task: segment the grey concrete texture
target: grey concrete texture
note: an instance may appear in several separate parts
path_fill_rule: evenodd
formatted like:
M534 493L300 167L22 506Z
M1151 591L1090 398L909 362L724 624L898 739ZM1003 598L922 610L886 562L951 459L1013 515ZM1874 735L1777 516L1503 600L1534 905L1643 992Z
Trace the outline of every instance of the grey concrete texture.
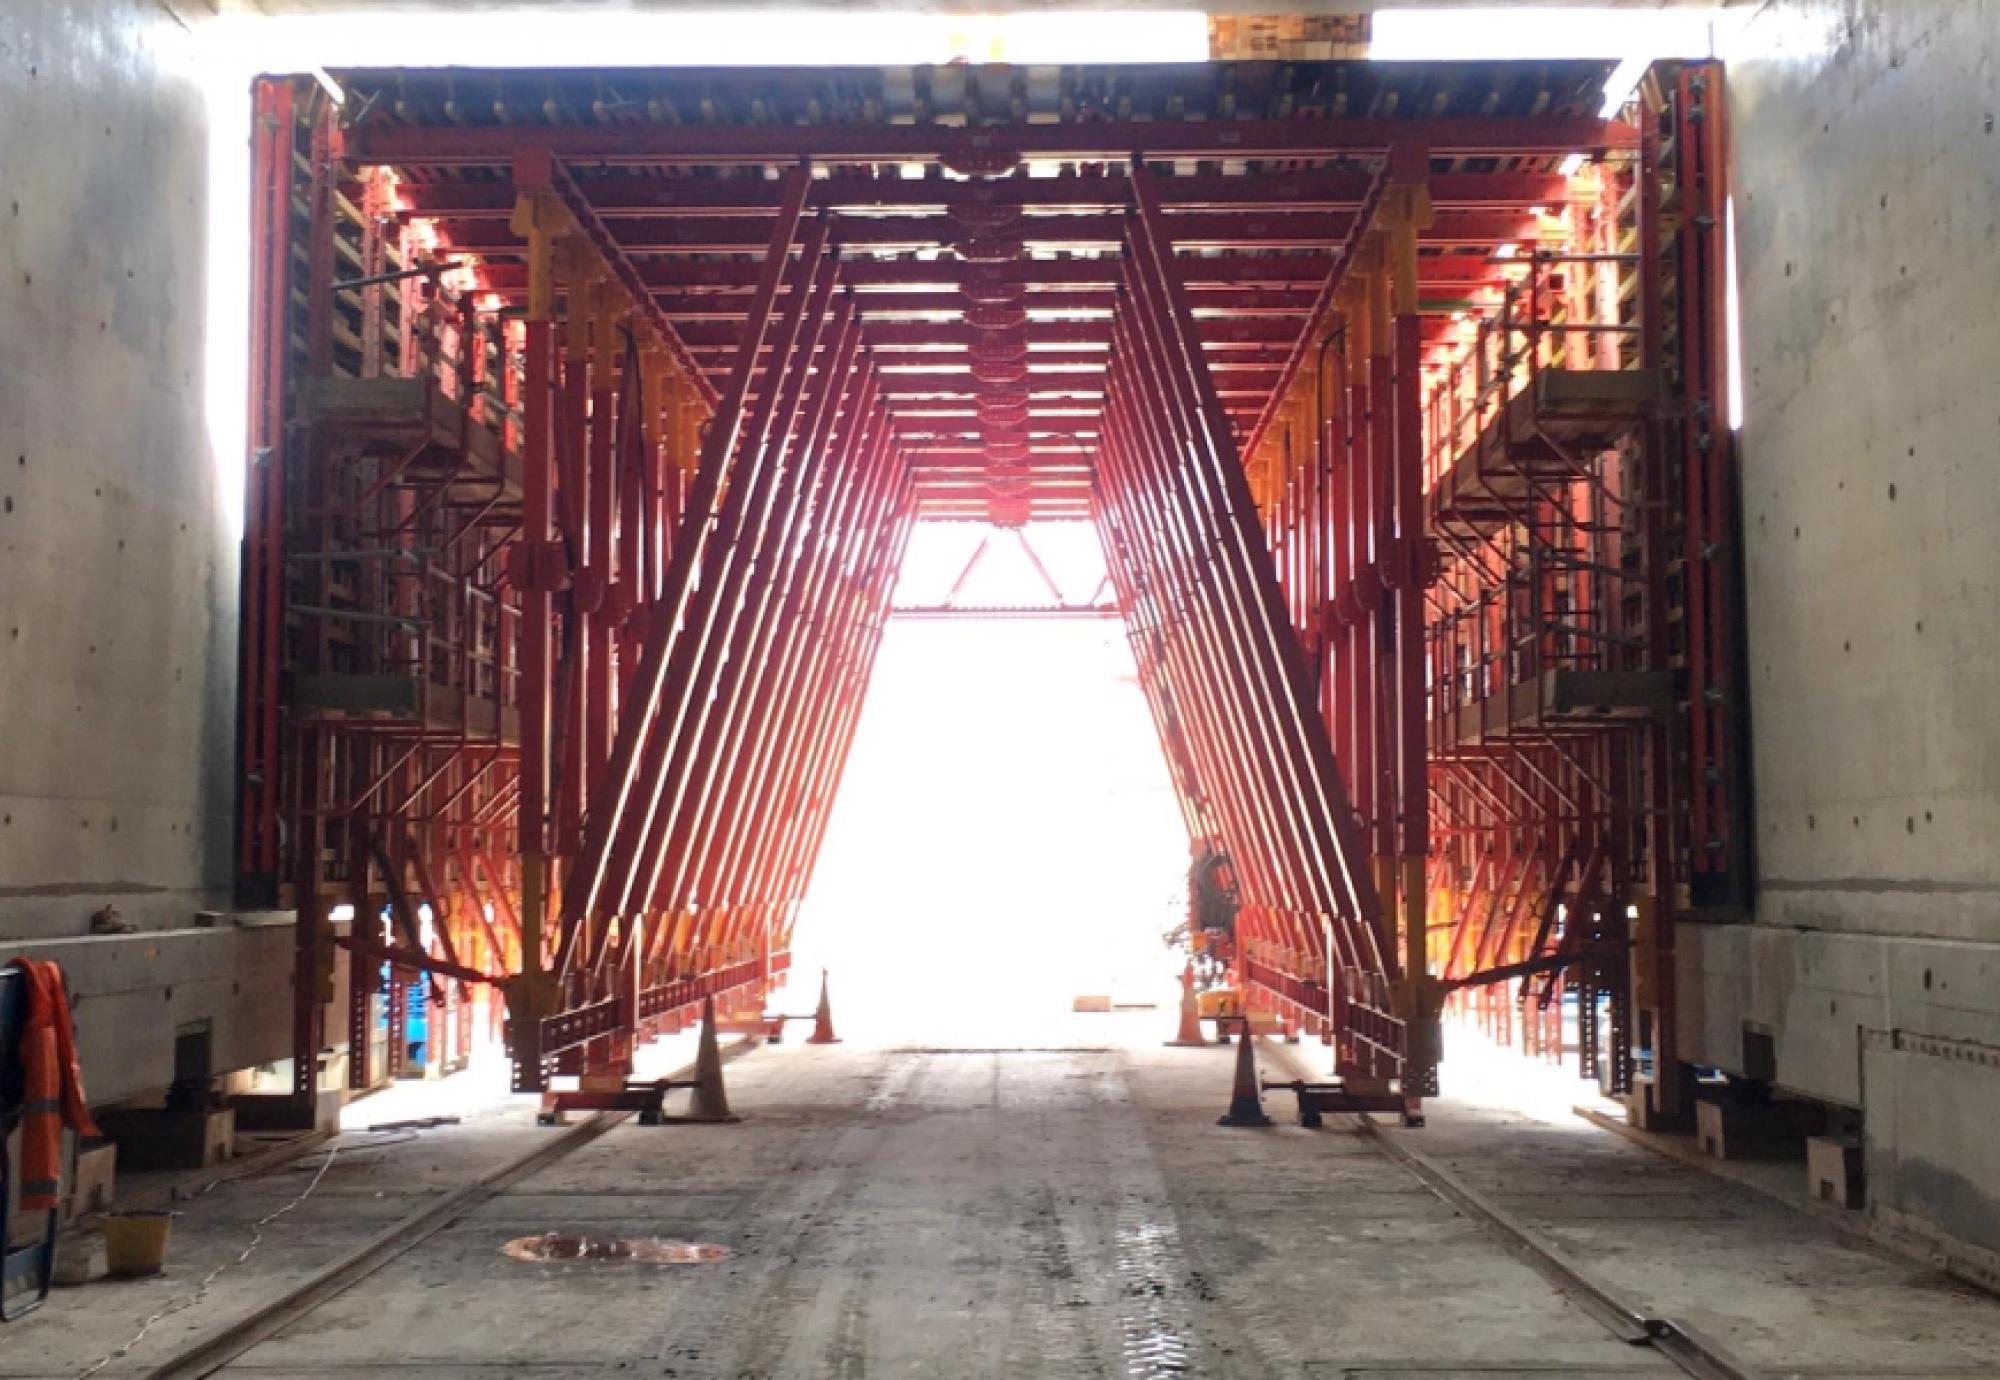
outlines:
M165 1090L175 1077L176 1034L202 1031L208 1036L211 1065L217 1074L290 1057L292 1007L289 977L295 940L289 912L238 916L214 927L152 930L132 935L0 942L0 966L26 955L61 964L68 987L86 1095L93 1107Z
M765 1047L729 1065L736 1127L623 1127L507 1190L235 1363L223 1373L322 1378L357 1374L738 1377L1544 1377L1548 1380L1679 1375L1659 1357L1616 1340L1552 1285L1336 1116L1323 1128L1219 1129L1235 1051L1162 1049L1158 1012L1076 1018L1043 1048ZM1749 1191L1682 1167L1580 1121L1538 1123L1492 1099L1437 1102L1429 1129L1404 1135L1623 1290L1704 1329L1773 1376L1966 1378L2000 1373L2000 1304ZM272 1295L396 1218L543 1138L519 1099L501 1099L452 1126L372 1148L351 1137L314 1196L267 1227L260 1265L223 1275L201 1304L175 1314L105 1375L137 1373ZM317 1155L183 1204L170 1278L70 1291L0 1344L0 1376L67 1375L112 1348L246 1240L250 1225L297 1195L321 1160ZM732 1254L708 1265L528 1264L501 1255L507 1241L552 1230L718 1243Z
M0 937L82 935L93 911L110 901L135 925L182 925L227 894L230 866L238 551L232 509L211 459L203 402L207 126L194 36L154 0L0 4Z
M1745 402L1741 440L1758 891L1752 927L1679 926L1677 959L1685 1055L1741 1073L1746 1023L1773 1037L1780 1087L1865 1111L1872 1214L1935 1240L1984 1270L2000 1247L2000 1158L1989 1129L2000 1122L2000 931L2000 628L1992 614L2000 589L2000 380L2000 318L1968 299L1967 286L2000 276L2000 143L1994 94L2000 63L2000 6L1956 0L1772 0L1738 31L1728 50Z
M2000 260L2000 137L1995 128L2000 10L1960 0L1784 0L1768 6L1742 32L1730 64L1746 407L1742 446L1761 921L1853 933L2000 942L2000 724L1992 710L2000 675L2000 633L1991 614L2000 592L2000 495L1994 440L2000 421L2000 318L1968 301L1967 284L1992 281Z

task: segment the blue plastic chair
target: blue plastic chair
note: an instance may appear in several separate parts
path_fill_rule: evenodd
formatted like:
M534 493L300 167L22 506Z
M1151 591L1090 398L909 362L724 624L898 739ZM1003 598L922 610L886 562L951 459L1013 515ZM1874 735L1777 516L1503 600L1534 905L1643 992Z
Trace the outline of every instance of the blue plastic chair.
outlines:
M41 1306L48 1294L53 1274L58 1224L57 1210L49 1209L41 1241L24 1247L11 1248L13 1214L11 1204L14 1167L5 1149L5 1139L21 1122L24 1106L24 1074L18 1051L29 1009L26 977L17 967L0 968L0 1322L11 1322Z

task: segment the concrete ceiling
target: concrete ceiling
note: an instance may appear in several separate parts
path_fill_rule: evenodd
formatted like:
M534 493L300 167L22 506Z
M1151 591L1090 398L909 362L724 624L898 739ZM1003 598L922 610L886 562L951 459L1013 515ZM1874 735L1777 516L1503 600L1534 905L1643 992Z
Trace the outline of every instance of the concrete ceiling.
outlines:
M224 14L310 15L379 11L466 13L511 11L664 13L738 8L846 11L883 11L974 14L1198 8L1212 14L1345 14L1419 8L1505 8L1511 3L1525 7L1618 8L1637 10L1712 9L1757 0L1199 0L1195 5L1182 0L1048 0L996 4L989 0L178 0L181 5L197 9L207 7Z

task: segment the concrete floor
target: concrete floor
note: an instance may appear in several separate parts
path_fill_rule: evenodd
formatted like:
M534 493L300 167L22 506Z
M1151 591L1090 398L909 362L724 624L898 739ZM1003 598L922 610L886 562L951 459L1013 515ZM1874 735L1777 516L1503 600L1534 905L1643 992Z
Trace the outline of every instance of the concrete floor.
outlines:
M317 1380L397 1372L434 1377L636 1375L733 1380L772 1377L1491 1377L1679 1375L1651 1352L1622 1344L1338 1117L1323 1130L1229 1131L1213 1125L1226 1100L1232 1051L1160 1048L1163 1013L1071 1018L1043 1048L966 1050L790 1045L753 1051L728 1069L741 1126L620 1128L484 1204L226 1371ZM1679 1165L1570 1116L1549 1119L1463 1095L1434 1105L1429 1129L1402 1134L1655 1311L1686 1318L1776 1377L2000 1377L2000 1307L1983 1295L1870 1247L1760 1194ZM349 1135L314 1195L267 1227L259 1251L100 1375L137 1374L434 1197L546 1137L519 1100L486 1099L471 1078L457 1086L465 1123L405 1139ZM74 1376L244 1248L255 1222L296 1197L323 1163L318 1154L184 1203L168 1279L65 1290L33 1320L0 1333L0 1376ZM731 1255L710 1265L523 1264L500 1253L508 1240L554 1230L720 1243ZM363 1103L364 1122L407 1108Z

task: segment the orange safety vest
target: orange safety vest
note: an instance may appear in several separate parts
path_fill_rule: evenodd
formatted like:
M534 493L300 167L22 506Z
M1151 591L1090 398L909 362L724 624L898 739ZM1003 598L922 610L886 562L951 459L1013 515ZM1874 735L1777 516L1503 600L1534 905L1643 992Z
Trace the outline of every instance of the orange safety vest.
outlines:
M61 1128L65 1123L84 1137L100 1135L86 1105L65 985L59 965L54 962L21 958L10 965L22 970L28 987L27 1011L19 1051L24 1077L20 1206L24 1212L53 1209L59 1200L61 1171Z

